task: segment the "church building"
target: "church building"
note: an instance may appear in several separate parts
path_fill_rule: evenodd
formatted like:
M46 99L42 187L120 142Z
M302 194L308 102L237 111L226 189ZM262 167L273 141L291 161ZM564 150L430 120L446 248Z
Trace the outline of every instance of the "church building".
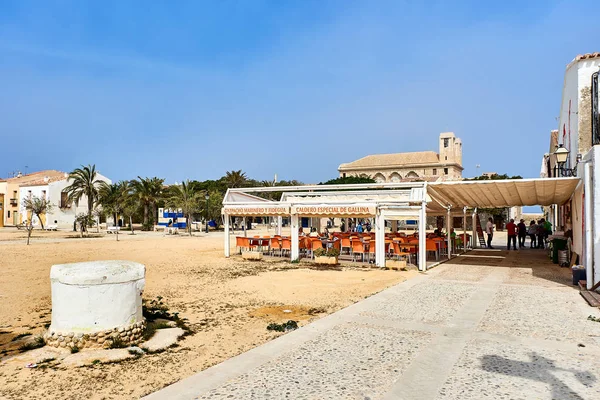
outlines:
M432 151L413 152L369 155L352 162L341 164L338 169L340 177L353 176L369 176L379 183L388 182L399 182L420 180L425 181L445 181L462 179L462 142L452 131L439 134L439 153Z

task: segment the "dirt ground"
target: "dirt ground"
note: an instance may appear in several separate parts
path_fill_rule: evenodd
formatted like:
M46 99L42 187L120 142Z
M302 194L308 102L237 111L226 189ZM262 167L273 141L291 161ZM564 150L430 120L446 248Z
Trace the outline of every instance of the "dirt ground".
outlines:
M212 233L208 236L164 236L158 233L120 234L118 243L113 235L79 239L77 234L66 232L35 232L30 246L24 245L25 232L0 228L0 358L0 397L19 399L95 399L138 398L281 335L265 329L270 322L284 322L292 318L303 325L416 275L413 271L385 271L362 268L344 268L340 270L315 270L306 265L283 262L249 262L236 257L225 259L222 254L222 234ZM9 360L18 351L13 340L21 333L42 334L51 321L50 268L53 264L104 259L123 259L137 261L147 265L144 299L151 300L160 295L171 310L188 319L194 334L183 339L178 346L158 354L148 354L135 360L77 368L28 369Z

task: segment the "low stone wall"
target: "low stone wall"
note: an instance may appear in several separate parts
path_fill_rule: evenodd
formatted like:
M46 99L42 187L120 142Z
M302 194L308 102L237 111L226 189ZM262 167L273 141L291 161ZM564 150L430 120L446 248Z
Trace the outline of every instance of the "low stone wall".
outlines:
M113 342L114 338L119 338L123 343L131 345L137 344L141 341L146 325L145 320L126 327L115 328L111 330L100 331L91 333L73 332L64 332L48 331L44 336L47 346L69 348L75 347L78 348L109 348Z

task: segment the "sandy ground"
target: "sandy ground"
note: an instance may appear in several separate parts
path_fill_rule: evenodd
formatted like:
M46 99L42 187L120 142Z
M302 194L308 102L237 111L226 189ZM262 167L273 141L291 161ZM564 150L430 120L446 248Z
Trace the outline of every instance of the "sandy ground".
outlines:
M306 266L284 262L249 262L237 258L225 259L222 255L222 234L214 233L192 237L146 233L133 236L121 233L119 242L111 235L81 239L71 232L35 232L30 247L24 244L25 232L0 228L0 383L0 397L19 399L83 399L138 398L281 335L265 330L269 323L296 319L301 326L413 276L416 272L383 271L371 269L347 268L340 270L314 270ZM147 268L145 300L162 296L172 312L179 312L181 317L186 318L195 333L164 353L147 355L135 360L77 368L28 369L9 360L16 352L12 338L21 333L40 334L50 322L51 311L49 272L52 264L103 259L126 259L144 263ZM291 309L293 313L283 313L283 309Z

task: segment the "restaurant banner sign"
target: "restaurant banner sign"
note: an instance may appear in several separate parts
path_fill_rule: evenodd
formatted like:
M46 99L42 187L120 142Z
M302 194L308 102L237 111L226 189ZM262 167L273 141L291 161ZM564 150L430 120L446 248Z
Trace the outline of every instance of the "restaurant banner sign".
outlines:
M222 213L227 214L233 216L269 216L290 215L290 206L267 205L265 206L227 206L223 208Z
M341 206L327 206L291 206L291 213L294 214L310 216L314 215L317 216L371 216L376 215L376 206L359 206L355 205Z

